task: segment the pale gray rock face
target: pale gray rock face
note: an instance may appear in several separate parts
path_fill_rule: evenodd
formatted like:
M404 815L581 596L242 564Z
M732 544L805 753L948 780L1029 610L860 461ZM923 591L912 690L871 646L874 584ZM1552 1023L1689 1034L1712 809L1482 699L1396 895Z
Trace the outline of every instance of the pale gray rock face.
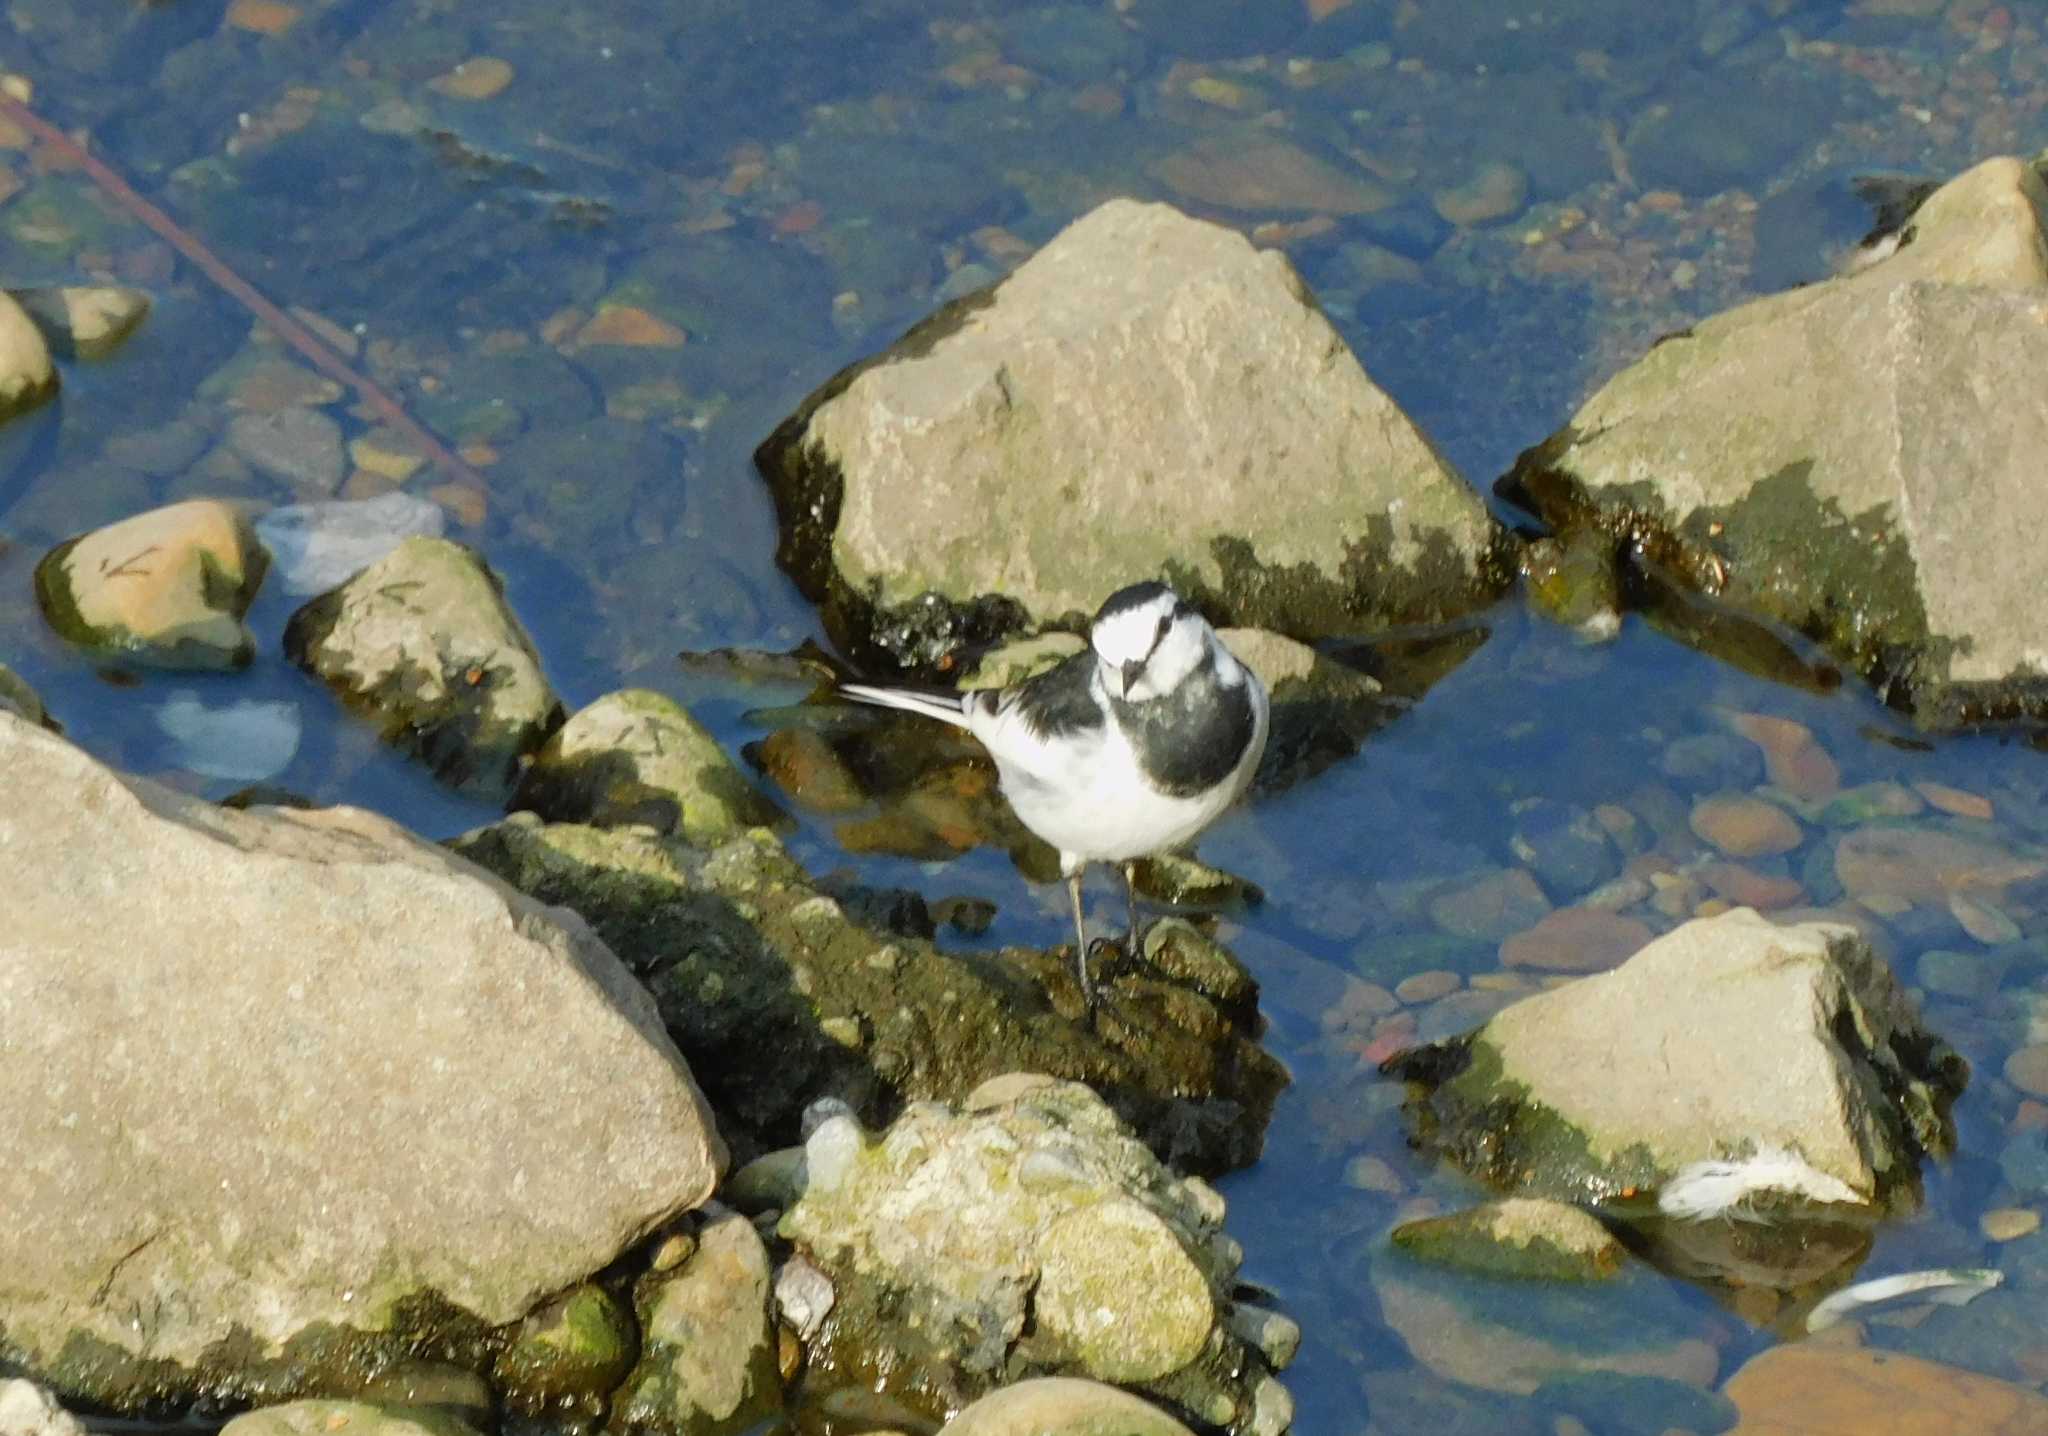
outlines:
M320 1436L345 1431L351 1436L476 1436L476 1428L456 1415L432 1408L408 1408L355 1400L309 1399L260 1408L238 1416L222 1428L222 1436Z
M1516 1002L1469 1036L1400 1060L1403 1073L1437 1081L1425 1098L1440 1124L1433 1140L1485 1181L1535 1194L1579 1200L1659 1188L1690 1164L1783 1150L1873 1207L1910 1204L1920 1155L1944 1155L1954 1144L1947 1109L1968 1076L1963 1060L1926 1029L1884 962L1854 929L1833 923L1778 924L1741 907L1713 918L1693 920L1646 946L1616 969Z
M824 611L836 639L864 656L928 665L953 641L1092 612L1104 596L1127 581L1164 576L1220 619L1308 637L1457 615L1495 596L1509 579L1502 533L1481 502L1358 364L1282 253L1256 250L1241 234L1158 205L1115 199L1075 222L1002 283L938 312L883 354L834 377L764 443L755 458L775 494L784 527L780 559Z
M343 585L301 606L287 624L284 641L287 657L331 686L350 706L377 723L388 741L423 759L443 781L483 795L507 794L522 763L562 721L562 705L547 681L534 645L506 603L495 575L475 551L446 539L414 536Z
M642 989L579 918L522 897L467 863L362 810L226 810L108 770L60 739L0 712L0 1093L0 1211L0 1352L65 1392L111 1404L253 1390L285 1360L310 1380L409 1341L422 1318L470 1331L514 1321L710 1193L727 1158L696 1084Z
M26 1379L0 1379L0 1436L85 1436L85 1427L48 1392Z
M935 1391L963 1401L1026 1375L1077 1375L1139 1388L1217 1425L1248 1430L1268 1365L1232 1322L1230 1292L1241 1250L1221 1231L1222 1201L1205 1183L1172 1177L1088 1087L1032 1074L1011 1074L985 1082L957 1110L935 1103L915 1103L884 1132L870 1135L849 1116L824 1122L805 1143L804 1193L782 1218L779 1232L834 1283L837 1298L816 1340L833 1363L889 1372L907 1399L929 1400Z
M1608 383L1555 436L1524 454L1502 486L1560 528L1596 526L1636 543L1688 583L1752 614L1808 632L1930 727L2048 712L2048 617L2035 599L2048 581L2048 511L2039 502L2040 455L2048 452L2048 411L2033 398L2048 352L2048 189L2033 166L2008 158L1988 160L1937 190L1910 221L1910 241L1892 257L1855 273L1745 304L1670 337Z

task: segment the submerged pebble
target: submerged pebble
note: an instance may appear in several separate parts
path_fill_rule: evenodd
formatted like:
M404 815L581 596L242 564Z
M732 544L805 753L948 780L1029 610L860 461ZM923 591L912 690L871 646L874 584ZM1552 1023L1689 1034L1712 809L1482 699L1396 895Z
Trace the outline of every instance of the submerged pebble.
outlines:
M156 725L174 741L176 766L205 777L242 782L263 782L283 772L295 757L303 734L300 709L291 702L241 700L214 707L206 705L194 690L180 688L155 710Z

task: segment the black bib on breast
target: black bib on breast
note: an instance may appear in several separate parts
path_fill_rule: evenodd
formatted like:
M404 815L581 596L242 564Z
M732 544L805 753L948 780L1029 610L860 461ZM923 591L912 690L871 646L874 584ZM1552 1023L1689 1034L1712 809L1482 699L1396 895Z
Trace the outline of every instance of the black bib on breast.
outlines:
M1212 654L1172 694L1134 704L1111 696L1111 706L1133 745L1147 778L1155 787L1172 796L1192 797L1225 781L1237 767L1255 730L1256 720L1247 682L1225 685L1217 675Z

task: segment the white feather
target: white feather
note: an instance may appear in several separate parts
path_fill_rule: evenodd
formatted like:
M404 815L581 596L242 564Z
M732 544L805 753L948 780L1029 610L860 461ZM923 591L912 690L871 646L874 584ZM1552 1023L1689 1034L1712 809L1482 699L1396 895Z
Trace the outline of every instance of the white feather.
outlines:
M1837 1178L1818 1170L1789 1149L1766 1147L1747 1157L1730 1160L1709 1160L1692 1163L1681 1169L1658 1195L1658 1209L1666 1216L1689 1221L1703 1221L1724 1216L1736 1220L1763 1221L1744 1204L1762 1195L1787 1196L1822 1203L1865 1205L1869 1199Z
M858 684L843 684L838 691L846 696L867 704L921 714L961 728L971 727L963 711L959 696L939 693L928 693Z
M1820 1331L1839 1322L1851 1311L1913 1294L1943 1305L1961 1306L2002 1283L2003 1273L1993 1269L1948 1268L1917 1271L1859 1282L1836 1293L1817 1304L1805 1319L1808 1333Z

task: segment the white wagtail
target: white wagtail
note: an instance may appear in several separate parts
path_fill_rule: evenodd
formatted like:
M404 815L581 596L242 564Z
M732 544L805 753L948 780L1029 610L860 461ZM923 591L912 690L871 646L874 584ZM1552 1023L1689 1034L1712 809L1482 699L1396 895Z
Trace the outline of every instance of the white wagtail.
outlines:
M1242 794L1260 761L1269 731L1269 700L1260 679L1236 659L1195 609L1160 582L1143 582L1122 589L1103 602L1090 627L1089 649L1010 688L941 693L850 684L839 690L857 701L921 713L972 732L993 756L1003 791L1022 824L1058 849L1073 908L1080 984L1084 999L1093 1005L1081 891L1083 869L1091 860L1121 864L1130 904L1130 946L1135 952L1138 929L1134 860L1188 843Z

